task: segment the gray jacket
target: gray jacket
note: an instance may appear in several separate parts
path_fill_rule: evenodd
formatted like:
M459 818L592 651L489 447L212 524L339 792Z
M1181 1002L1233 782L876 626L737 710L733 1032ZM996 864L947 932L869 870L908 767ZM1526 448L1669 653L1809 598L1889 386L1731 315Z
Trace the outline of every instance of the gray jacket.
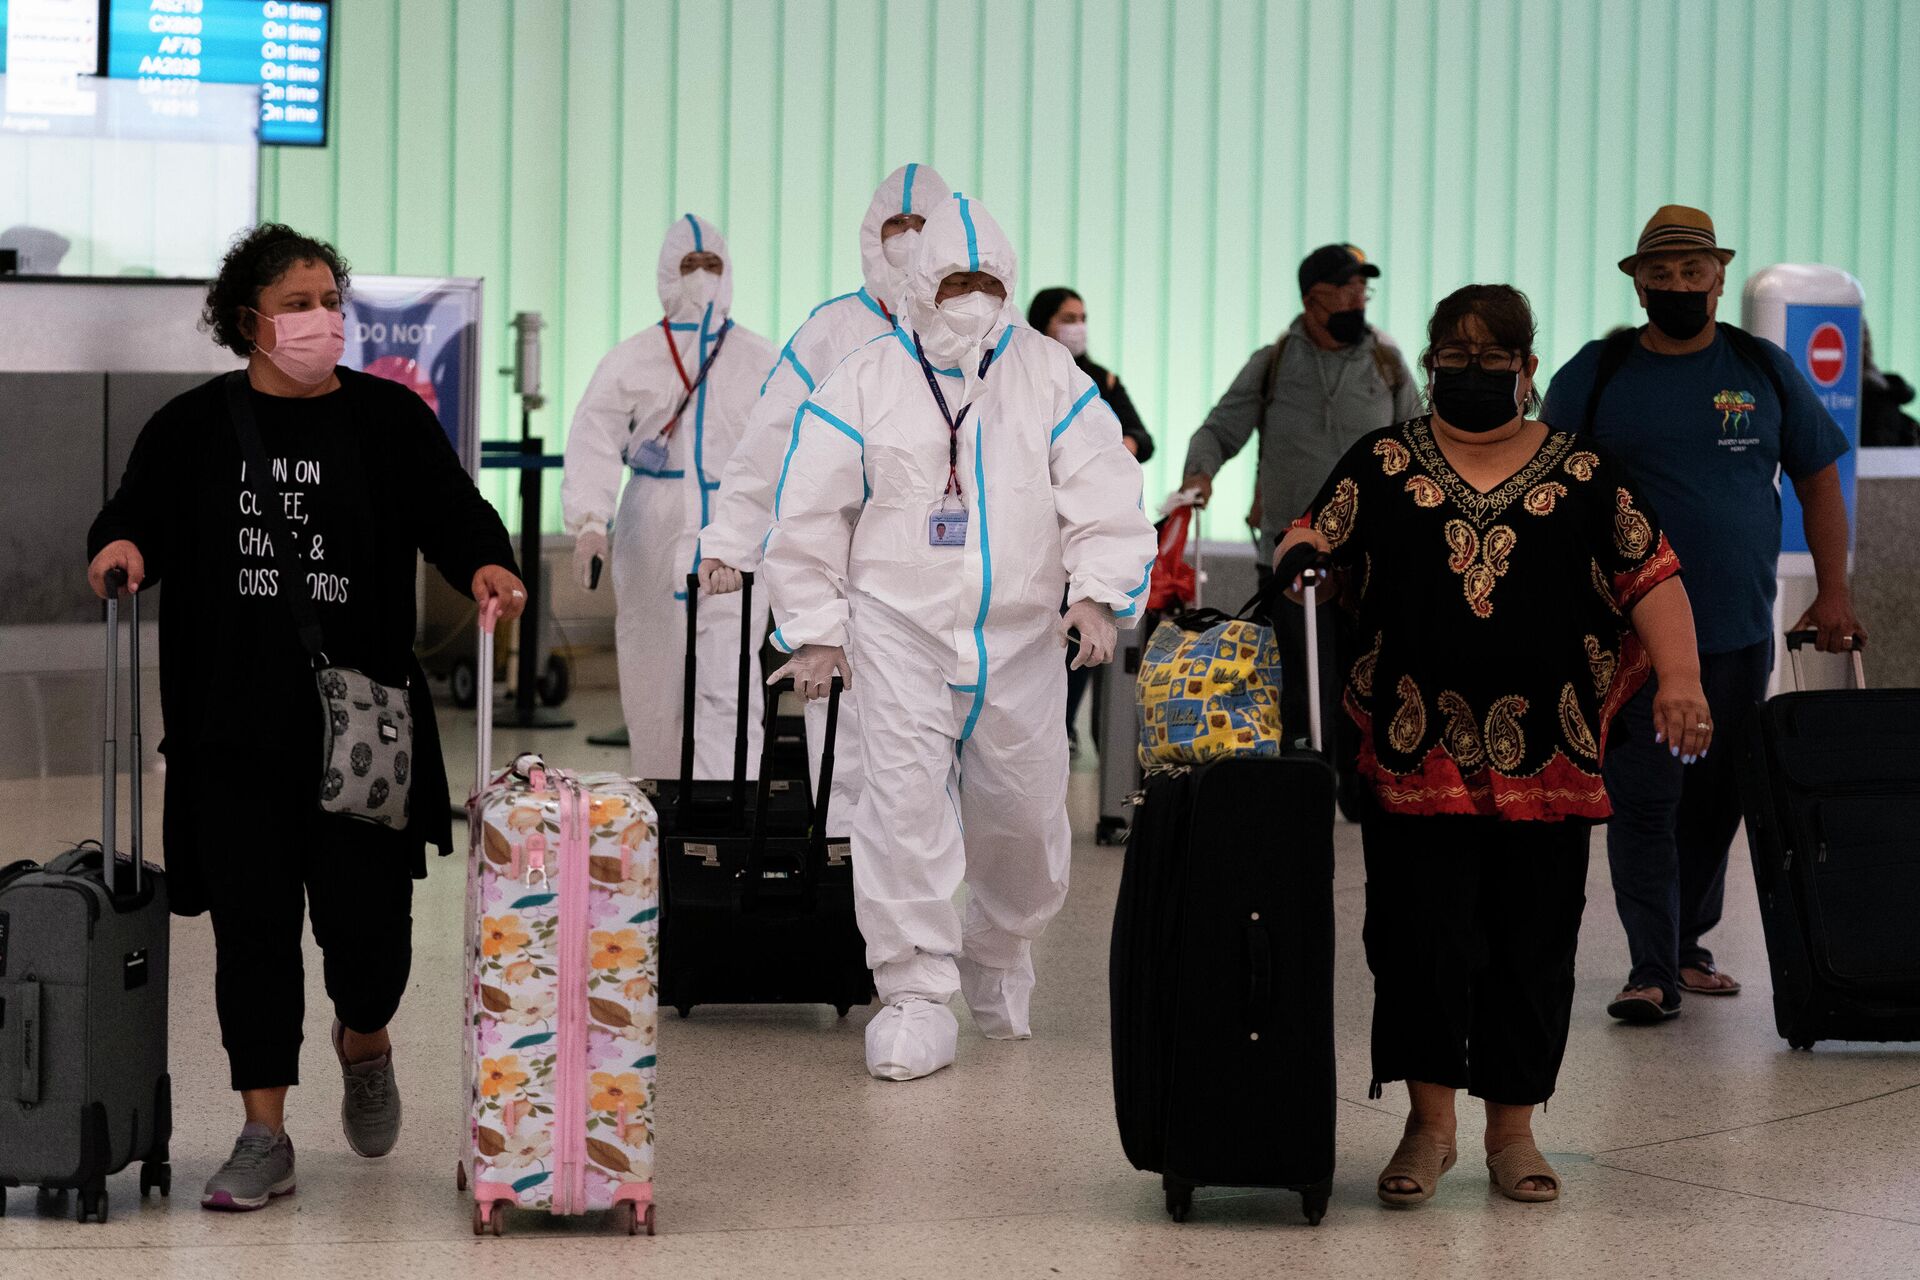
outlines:
M1257 480L1262 506L1262 551L1270 552L1275 540L1307 508L1338 461L1359 438L1372 431L1419 415L1419 396L1407 362L1391 339L1373 329L1353 347L1328 352L1314 345L1300 317L1287 330L1266 416ZM1277 343L1258 349L1191 439L1183 473L1213 475L1261 429L1261 393ZM1399 370L1398 387L1390 388L1381 366Z

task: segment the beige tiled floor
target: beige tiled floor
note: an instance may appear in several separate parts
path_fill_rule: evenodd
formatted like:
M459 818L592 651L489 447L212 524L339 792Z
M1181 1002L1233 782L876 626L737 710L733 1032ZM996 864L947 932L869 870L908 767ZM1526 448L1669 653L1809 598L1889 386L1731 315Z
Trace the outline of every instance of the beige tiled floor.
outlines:
M1342 827L1338 881L1339 1168L1333 1209L1319 1229L1304 1227L1293 1196L1203 1190L1190 1223L1176 1227L1163 1214L1157 1180L1126 1165L1111 1116L1104 965L1120 855L1084 839L1076 848L1074 897L1041 946L1034 1042L994 1044L965 1033L956 1068L911 1086L874 1083L860 1068L862 1012L839 1024L828 1010L706 1009L663 1023L659 1183L661 1233L655 1240L614 1238L595 1223L516 1220L503 1240L475 1240L451 1177L460 1127L458 1065L460 862L441 862L419 893L414 987L396 1025L408 1127L399 1152L378 1163L353 1158L340 1140L316 964L309 976L307 1087L296 1094L290 1125L300 1152L300 1193L266 1212L233 1218L200 1212L194 1193L229 1146L237 1124L210 1004L211 937L204 920L177 923L173 980L177 1198L138 1204L130 1173L113 1183L113 1221L100 1227L34 1218L31 1197L16 1191L0 1230L0 1278L54 1280L70 1277L468 1277L481 1269L526 1275L991 1277L1012 1276L1683 1276L1908 1277L1920 1275L1920 1046L1824 1046L1792 1055L1772 1031L1765 961L1743 851L1737 850L1720 955L1749 988L1736 1000L1692 1000L1678 1022L1645 1031L1612 1026L1601 1011L1625 961L1596 839L1574 1030L1559 1094L1537 1130L1567 1178L1561 1204L1526 1208L1492 1196L1470 1155L1422 1210L1394 1213L1374 1202L1371 1181L1398 1134L1403 1098L1366 1102L1369 983L1359 945L1361 894L1357 832ZM0 781L0 811L10 815L7 852L44 850L97 824L91 779ZM619 762L566 735L538 742L573 763ZM576 700L583 727L598 728L618 714L607 694ZM1075 774L1076 826L1091 829L1092 777ZM471 757L456 749L453 776L468 777Z

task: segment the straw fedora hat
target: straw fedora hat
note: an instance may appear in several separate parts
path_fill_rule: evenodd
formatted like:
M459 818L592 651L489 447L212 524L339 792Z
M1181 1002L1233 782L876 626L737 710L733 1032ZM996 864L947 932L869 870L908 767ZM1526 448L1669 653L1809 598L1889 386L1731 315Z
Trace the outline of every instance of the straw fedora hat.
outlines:
M1618 261L1619 270L1632 276L1640 256L1652 253L1703 249L1715 255L1724 265L1735 256L1735 251L1718 246L1711 216L1698 209L1677 205L1668 205L1660 208L1647 222L1641 233L1635 253Z

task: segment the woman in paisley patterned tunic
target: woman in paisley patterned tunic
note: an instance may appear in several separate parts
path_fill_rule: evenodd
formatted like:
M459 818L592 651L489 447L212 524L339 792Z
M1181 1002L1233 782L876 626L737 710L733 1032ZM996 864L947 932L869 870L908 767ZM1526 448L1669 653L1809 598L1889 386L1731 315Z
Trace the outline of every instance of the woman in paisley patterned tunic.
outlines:
M1303 542L1331 554L1341 605L1356 611L1364 650L1345 677L1344 708L1363 731L1359 765L1373 796L1363 827L1367 881L1366 950L1377 988L1371 1050L1375 1083L1406 1079L1412 1104L1405 1137L1378 1183L1388 1204L1423 1202L1455 1159L1455 1091L1463 1086L1485 1103L1487 1164L1494 1184L1514 1200L1554 1200L1561 1183L1532 1140L1531 1111L1551 1095L1567 1039L1591 824L1610 813L1600 767L1610 716L1656 670L1660 680L1655 722L1677 755L1704 754L1712 733L1678 561L1652 514L1615 466L1581 440L1525 416L1537 403L1533 316L1524 295L1506 285L1461 288L1435 310L1424 360L1432 414L1365 436L1344 458L1277 554Z

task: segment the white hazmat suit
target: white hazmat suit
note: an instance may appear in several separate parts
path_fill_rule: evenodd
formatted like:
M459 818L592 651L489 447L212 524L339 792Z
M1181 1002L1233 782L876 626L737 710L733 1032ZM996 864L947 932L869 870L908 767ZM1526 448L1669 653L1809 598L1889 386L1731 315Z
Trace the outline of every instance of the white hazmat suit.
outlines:
M857 911L884 1008L867 1029L867 1063L875 1075L906 1080L951 1063L955 1023L945 1001L962 989L981 1031L997 1039L1026 1037L1033 976L1031 944L1065 901L1070 846L1060 600L1091 601L1132 626L1145 597L1157 540L1140 506L1143 478L1112 413L1066 349L1023 326L1002 302L977 340L956 332L934 300L949 273L988 272L1013 296L1016 264L1010 242L978 203L958 195L931 212L903 291L901 325L846 358L796 415L776 492L776 523L765 554L781 648L847 646L862 704L867 787L851 833ZM955 434L933 395L931 367L960 429ZM951 901L963 879L970 889L964 920ZM931 365L916 356L916 334Z
M743 440L727 466L709 524L701 533L701 554L741 570L757 570L770 529L775 488L797 408L845 357L872 339L891 332L906 269L892 265L882 240L882 225L899 214L924 214L951 194L939 174L924 164L907 164L891 172L876 191L861 224L859 238L864 287L821 303L792 335L767 378ZM838 714L835 764L828 823L831 834L848 835L863 783L858 690L843 693ZM806 709L809 750L816 777L824 744L826 703L815 700Z
M601 360L576 410L566 443L562 501L566 532L575 536L612 525L612 568L621 699L631 742L633 775L649 779L677 778L680 771L687 578L697 567L699 530L707 523L721 475L740 440L775 352L770 341L728 320L732 294L732 263L724 240L710 223L689 213L671 225L658 258L657 279L665 318L627 339ZM732 777L742 598L736 595L699 602L695 777ZM751 676L749 772L756 772L762 728L757 653ZM716 254L723 263L717 281L709 271L681 272L682 258L695 252ZM756 640L764 632L765 596L754 600Z

